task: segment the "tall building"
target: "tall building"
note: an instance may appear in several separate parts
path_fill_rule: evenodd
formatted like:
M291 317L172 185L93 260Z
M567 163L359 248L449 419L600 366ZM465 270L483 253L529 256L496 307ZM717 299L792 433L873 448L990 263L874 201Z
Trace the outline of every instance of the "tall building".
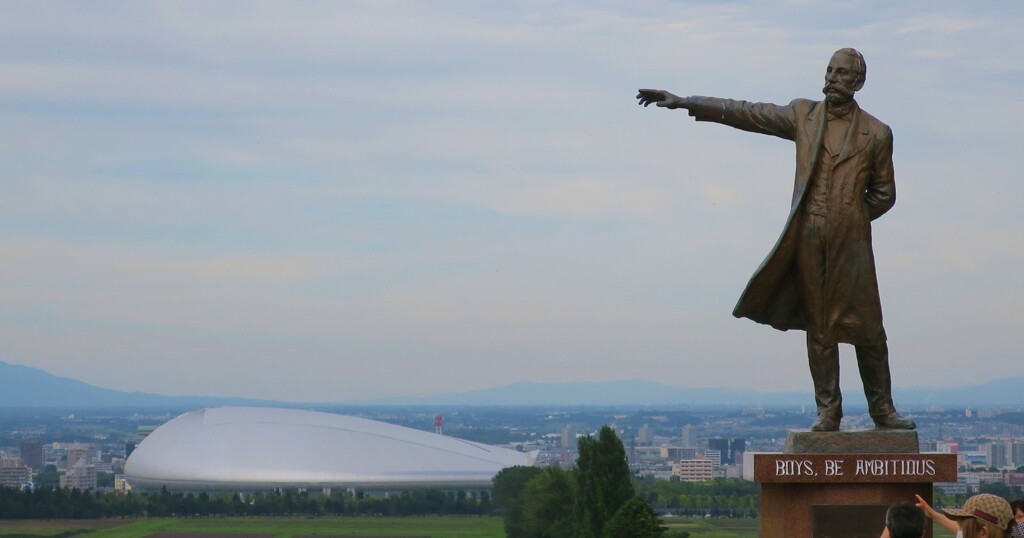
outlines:
M561 448L564 450L576 449L576 440L574 428L571 424L568 424L561 429Z
M653 431L648 424L644 424L644 425L640 427L638 434L638 442L641 444L651 444L653 441Z
M715 469L720 468L722 464L722 454L720 450L714 449L707 449L704 454L704 458L712 463L712 467Z
M694 429L692 425L688 424L683 427L682 434L682 440L681 447L686 448L695 447Z
M1024 442L1015 441L1011 445L1011 464L1018 467L1024 465Z
M746 440L743 438L735 438L730 440L729 451L729 463L740 465L743 463L743 453L746 452Z
M32 481L32 470L19 459L4 456L0 458L0 486L15 487L21 487Z
M720 462L729 462L729 448L730 444L728 439L720 438L712 438L707 441L709 451L710 450L717 450L720 455Z
M44 466L44 456L42 443L38 441L23 441L20 446L21 461L27 466L32 469L38 471L42 470Z
M987 444L986 451L987 453L986 462L989 466L993 466L999 468L1009 465L1009 456L1007 448L1007 443L998 441Z

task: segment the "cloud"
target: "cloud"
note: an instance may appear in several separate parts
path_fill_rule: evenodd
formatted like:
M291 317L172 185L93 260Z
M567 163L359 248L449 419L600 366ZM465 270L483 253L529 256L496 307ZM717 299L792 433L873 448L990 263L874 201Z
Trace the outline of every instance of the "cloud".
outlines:
M633 96L638 86L772 102L819 95L823 67L831 50L852 44L866 53L872 74L859 102L895 130L899 204L873 227L888 329L915 384L947 382L933 365L952 365L966 356L1008 368L1022 311L1009 299L1020 283L1023 190L1016 184L1020 104L1002 97L1021 93L1021 10L1006 4L978 14L955 4L860 6L834 3L618 4L503 5L390 3L109 4L102 10L76 4L9 4L0 23L0 118L8 128L0 134L0 290L5 296L0 356L118 388L300 399L418 394L522 380L606 379L643 376L708 384L807 388L801 334L784 334L730 317L731 305L785 223L792 188L793 148L789 141L693 122L684 112L637 108Z
M993 19L976 16L972 17L961 14L955 16L942 13L931 14L919 15L905 20L898 32L909 34L927 34L931 35L942 34L960 34L965 32L982 30L993 27Z

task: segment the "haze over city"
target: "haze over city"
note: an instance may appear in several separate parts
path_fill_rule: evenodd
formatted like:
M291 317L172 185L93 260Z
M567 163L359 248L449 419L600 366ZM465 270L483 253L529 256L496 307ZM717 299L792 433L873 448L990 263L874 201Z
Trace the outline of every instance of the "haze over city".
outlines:
M820 100L825 66L834 49L853 46L865 55L869 74L857 101L894 130L897 204L872 226L894 384L947 386L1017 376L1024 311L1020 299L1024 260L1020 136L1024 112L1024 5L1004 1L980 7L958 3L735 2L633 4L580 2L506 4L385 2L263 3L6 2L0 20L0 326L0 359L117 390L311 401L430 395L529 381L552 382L646 379L692 387L731 386L783 391L810 389L802 332L784 333L731 316L733 304L785 224L792 189L793 145L787 141L693 122L685 112L636 107L637 87L781 103L800 97ZM844 347L845 386L859 387L851 350Z

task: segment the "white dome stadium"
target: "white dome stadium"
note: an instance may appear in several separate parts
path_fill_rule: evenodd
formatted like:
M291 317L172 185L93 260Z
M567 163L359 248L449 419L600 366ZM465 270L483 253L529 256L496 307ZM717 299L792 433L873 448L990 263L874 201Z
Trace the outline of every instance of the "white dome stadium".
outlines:
M234 407L193 410L165 423L150 434L137 446L126 462L124 474L131 487L143 490L155 490L164 486L175 491L210 491L214 490L255 491L279 488L353 488L367 490L397 490L414 488L465 489L490 489L492 478L503 468L519 465L532 465L537 453L524 453L357 417L295 409Z

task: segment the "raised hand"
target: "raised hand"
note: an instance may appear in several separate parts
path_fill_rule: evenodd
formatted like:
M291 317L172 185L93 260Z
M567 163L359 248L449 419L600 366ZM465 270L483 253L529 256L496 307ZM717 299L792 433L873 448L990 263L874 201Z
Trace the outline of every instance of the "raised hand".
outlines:
M681 98L671 93L664 90L648 89L640 89L636 97L639 105L646 107L653 103L657 106L671 109L687 107L687 103L685 98Z
M919 495L915 494L916 502L916 506L923 511L925 516L947 529L951 533L956 534L959 529L959 523L951 519L941 512L937 511L931 506Z
M915 494L916 501L916 505L929 519L933 519L938 512L933 508L919 495Z

